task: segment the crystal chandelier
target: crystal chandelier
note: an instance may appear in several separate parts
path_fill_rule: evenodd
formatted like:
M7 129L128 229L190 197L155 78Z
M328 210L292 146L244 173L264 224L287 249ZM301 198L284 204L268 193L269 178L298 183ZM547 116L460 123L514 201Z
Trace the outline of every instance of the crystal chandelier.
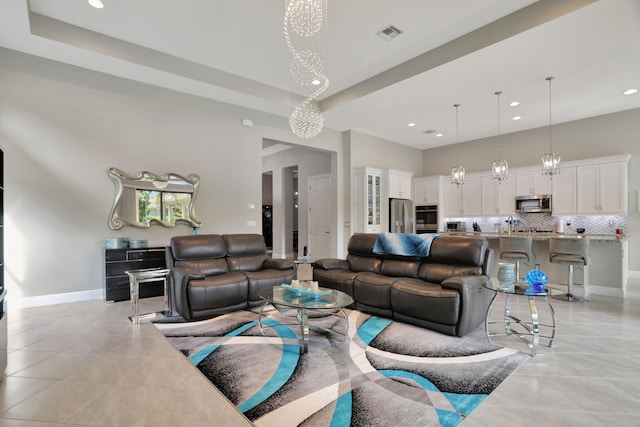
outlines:
M465 171L464 167L459 165L459 110L460 104L455 104L454 106L456 109L456 166L451 168L451 184L464 185Z
M561 157L560 153L553 152L552 145L552 125L551 102L551 81L555 78L551 76L544 79L549 82L549 152L542 155L542 159L543 167L542 174L547 175L551 178L556 175L560 172L559 165Z
M508 180L508 165L507 161L501 159L501 148L500 109L500 100L501 90L494 93L497 97L498 103L497 102L498 110L498 160L495 160L492 164L492 175L493 179L498 181L498 185L504 180Z
M318 87L295 108L289 119L289 124L292 131L296 136L305 139L313 138L321 132L324 124L324 119L316 100L329 86L329 81L324 72L325 65L319 54L308 47L319 38L325 23L326 11L322 0L289 0L285 11L284 22L284 32L285 40L292 56L289 69L293 81L303 87Z

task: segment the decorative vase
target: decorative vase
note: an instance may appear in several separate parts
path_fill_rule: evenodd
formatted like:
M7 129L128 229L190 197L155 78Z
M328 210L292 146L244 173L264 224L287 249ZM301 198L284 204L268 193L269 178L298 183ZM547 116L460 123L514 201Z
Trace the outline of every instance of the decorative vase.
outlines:
M525 279L527 283L530 287L532 293L537 294L546 294L544 287L548 282L548 279L545 273L541 270L534 269L530 271L526 274Z
M501 285L509 285L514 283L515 279L515 264L509 263L498 263L498 273L497 278Z

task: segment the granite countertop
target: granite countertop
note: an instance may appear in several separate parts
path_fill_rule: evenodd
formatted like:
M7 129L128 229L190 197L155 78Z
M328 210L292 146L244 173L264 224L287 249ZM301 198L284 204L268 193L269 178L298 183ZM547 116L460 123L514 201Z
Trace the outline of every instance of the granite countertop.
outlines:
M566 233L544 232L513 232L510 236L505 232L501 233L493 232L444 232L439 234L455 235L478 236L484 237L488 239L497 239L503 237L532 237L537 240L546 240L553 237L556 238L563 238L574 239L587 238L592 240L613 241L624 241L628 238L624 235L608 234Z

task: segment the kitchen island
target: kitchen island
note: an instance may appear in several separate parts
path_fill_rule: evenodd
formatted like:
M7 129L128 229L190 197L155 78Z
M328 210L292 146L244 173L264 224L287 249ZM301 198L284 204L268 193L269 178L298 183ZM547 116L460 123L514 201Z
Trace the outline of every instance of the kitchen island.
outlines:
M495 277L497 273L497 264L500 260L499 238L504 237L508 238L527 237L533 237L533 251L537 258L528 264L521 262L521 276L538 265L548 276L550 285L567 284L568 269L565 265L549 263L549 239L553 237L557 238L578 239L590 239L589 257L591 263L583 268L578 267L574 268L574 293L579 296L586 296L593 294L623 298L625 293L628 271L628 260L627 256L628 242L624 235L608 234L580 234L574 233L566 234L543 232L514 232L510 235L506 232L502 233L482 232L451 232L440 234L479 236L487 238L490 247L495 253L495 261L491 275Z

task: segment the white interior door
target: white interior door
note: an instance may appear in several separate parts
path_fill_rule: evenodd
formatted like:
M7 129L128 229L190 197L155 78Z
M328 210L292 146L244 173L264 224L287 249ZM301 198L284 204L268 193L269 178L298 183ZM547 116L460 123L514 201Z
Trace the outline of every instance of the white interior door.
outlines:
M308 178L309 192L309 210L308 214L309 246L309 250L308 255L317 259L331 257L334 237L334 232L331 228L331 212L333 212L333 199L331 196L331 174L324 174L322 175L312 176Z

